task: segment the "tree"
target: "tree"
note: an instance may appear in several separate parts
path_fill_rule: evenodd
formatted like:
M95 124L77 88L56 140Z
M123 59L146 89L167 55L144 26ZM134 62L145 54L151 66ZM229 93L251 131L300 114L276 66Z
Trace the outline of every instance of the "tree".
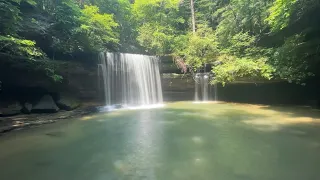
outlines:
M130 1L128 0L83 0L83 4L89 5L93 5L99 7L100 13L112 14L114 19L117 23L118 25L117 30L119 34L119 44L121 50L126 49L131 45L136 45L137 43L136 39L137 33L137 29L136 22L133 15L133 9Z
M63 78L55 74L54 66L49 61L56 59L55 54L64 55L70 55L70 57L74 54L85 51L95 53L107 47L117 46L119 41L118 25L114 20L113 15L104 13L100 13L99 8L95 6L84 6L83 1L69 0L61 0L57 1L49 0L0 0L0 11L3 16L0 20L0 52L6 56L13 57L8 59L28 60L31 66L35 68L40 67L45 71L47 75L58 81Z
M150 54L163 55L172 55L186 73L187 66L193 72L205 64L210 64L216 77L214 83L219 82L225 83L241 78L278 78L287 80L291 82L301 82L316 73L316 67L319 58L320 26L318 19L320 7L319 1L314 0L197 0L60 0L0 0L0 12L2 16L0 20L0 52L10 55L27 57L31 60L49 58L53 59L85 53L96 53L106 48L117 51L128 51L128 47L141 46Z
M99 8L96 6L89 6L85 5L83 10L81 11L83 15L79 18L80 20L81 25L79 29L78 28L80 39L82 35L83 37L87 38L85 39L86 45L84 50L95 51L99 50L100 51L104 48L106 44L115 44L119 42L119 37L118 39L119 34L116 30L119 24L114 21L113 15L109 14L100 14L99 12Z
M159 55L169 54L172 50L172 46L174 37L180 34L178 27L186 21L178 14L179 0L138 0L133 5L133 12L138 25L138 35L137 39L140 44L148 50L155 53Z
M191 12L192 26L192 32L195 33L196 31L196 22L195 13L194 4L194 0L190 0L190 6Z

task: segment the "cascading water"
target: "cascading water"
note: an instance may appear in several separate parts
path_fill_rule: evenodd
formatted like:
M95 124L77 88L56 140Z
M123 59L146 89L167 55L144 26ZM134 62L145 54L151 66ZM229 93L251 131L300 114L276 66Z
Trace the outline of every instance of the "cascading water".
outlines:
M208 101L209 99L208 89L209 77L207 74L201 73L196 73L195 78L195 100L196 102L201 101Z
M131 54L115 53L103 52L99 54L99 62L98 66L99 80L103 85L105 100L105 104L108 106L120 104L124 106L142 106L158 104L162 104L163 100L161 82L159 68L159 61L158 57L141 55Z
M217 84L214 84L214 101L218 101L218 88Z
M195 102L205 102L211 100L217 101L218 99L218 90L217 85L214 85L212 90L211 85L209 88L209 84L211 76L210 73L196 73L194 79L195 77ZM212 98L211 94L213 94L214 97Z

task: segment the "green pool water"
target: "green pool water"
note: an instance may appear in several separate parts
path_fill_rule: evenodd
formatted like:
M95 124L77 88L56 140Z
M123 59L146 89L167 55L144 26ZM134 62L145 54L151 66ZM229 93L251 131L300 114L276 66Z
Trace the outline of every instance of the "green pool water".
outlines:
M10 133L0 137L0 180L7 180L313 180L320 179L320 111L302 107L283 107L219 103L197 104L190 102L178 102L167 104L164 108L154 109L132 110L122 110L106 113L99 113L73 120L62 121L51 125Z

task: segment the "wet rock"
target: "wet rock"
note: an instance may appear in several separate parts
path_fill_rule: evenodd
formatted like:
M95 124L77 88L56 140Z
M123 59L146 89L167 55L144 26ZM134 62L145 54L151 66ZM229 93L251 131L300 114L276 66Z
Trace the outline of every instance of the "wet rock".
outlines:
M26 102L26 103L23 104L22 112L26 114L30 114L32 110L32 106L33 107L31 103Z
M61 96L59 100L57 101L57 105L60 109L70 111L74 109L75 109L80 106L80 101L75 98L66 96Z
M49 113L56 112L60 109L59 108L56 104L53 99L50 95L44 95L32 108L32 112L39 113Z
M10 116L19 114L21 111L22 107L19 102L13 102L11 103L10 103L6 105L5 105L1 108L0 109L0 115L3 116Z

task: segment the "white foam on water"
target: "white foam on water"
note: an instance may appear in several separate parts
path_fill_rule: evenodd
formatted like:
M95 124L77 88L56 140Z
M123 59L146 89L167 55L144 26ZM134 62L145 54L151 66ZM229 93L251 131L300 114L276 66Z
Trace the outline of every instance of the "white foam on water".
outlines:
M99 107L99 112L110 112L120 110L132 110L147 109L151 109L162 108L166 105L162 104L153 104L149 105L133 106L122 105L124 106L118 107L118 105L114 105Z
M128 109L132 110L141 109L150 109L161 108L165 106L164 104L150 104L152 105L147 105L135 106L131 106L130 108L130 106L125 109Z

